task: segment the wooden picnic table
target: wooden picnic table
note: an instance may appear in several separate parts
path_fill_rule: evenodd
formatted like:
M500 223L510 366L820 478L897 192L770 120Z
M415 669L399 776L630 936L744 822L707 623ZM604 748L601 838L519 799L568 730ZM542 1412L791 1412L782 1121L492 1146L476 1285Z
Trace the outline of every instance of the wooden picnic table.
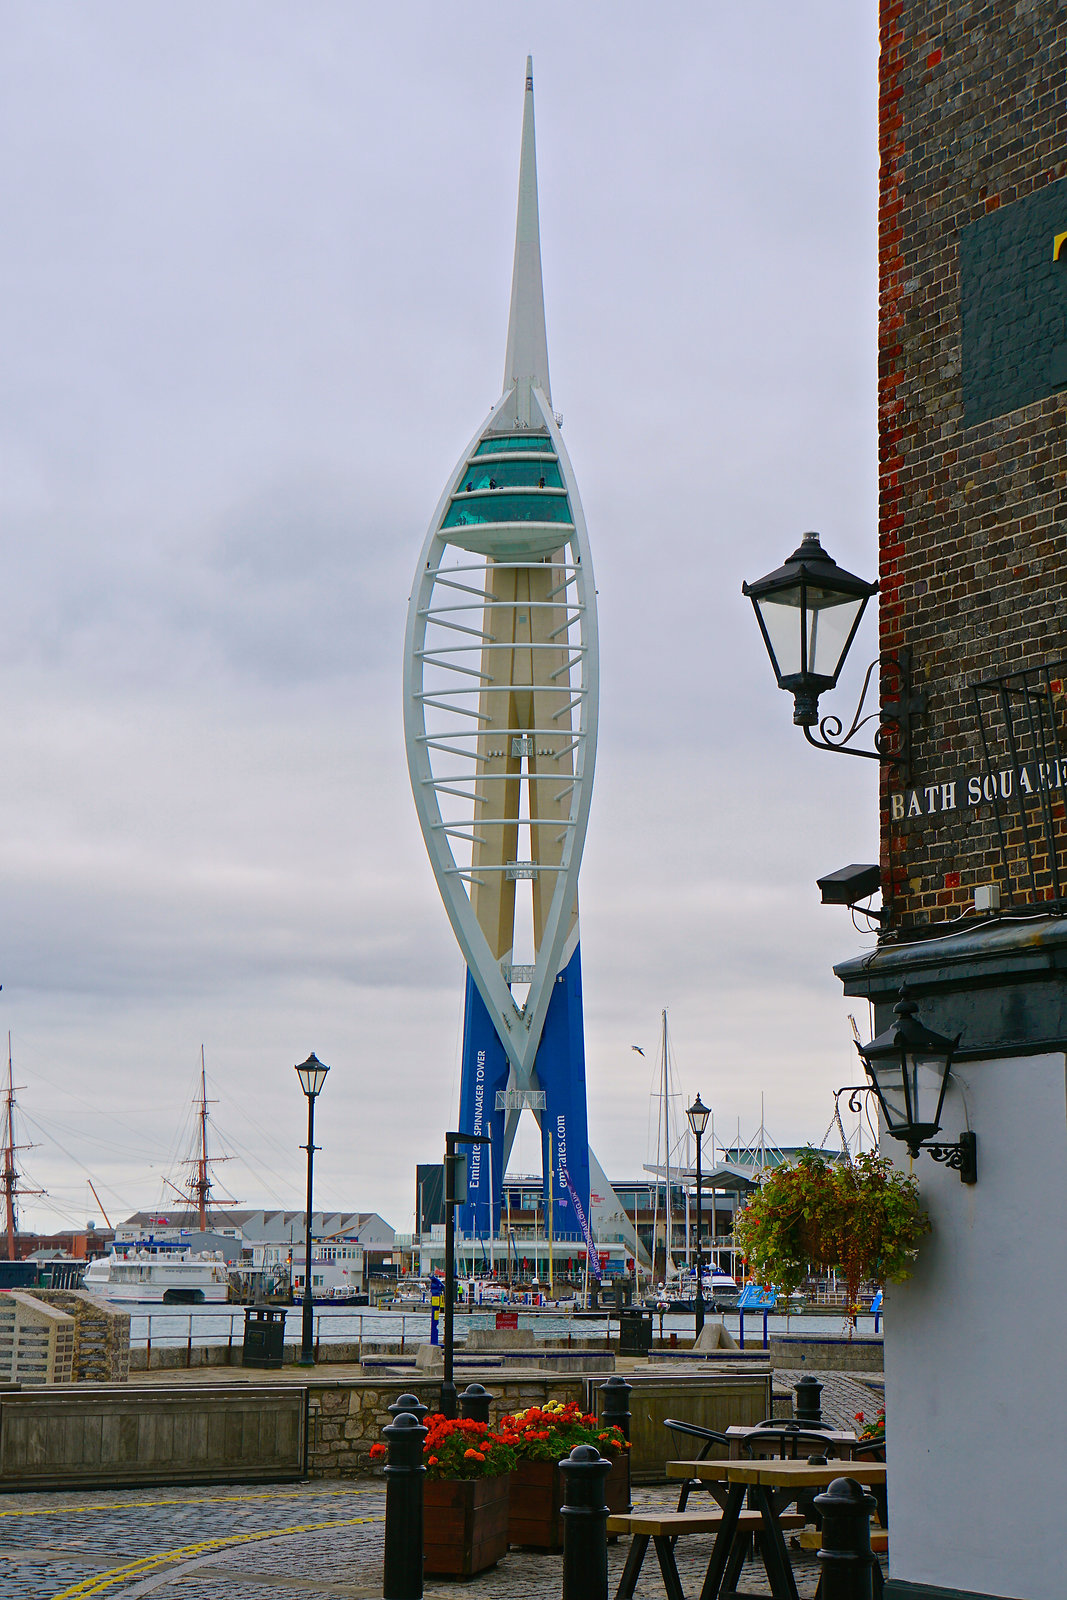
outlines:
M804 1489L826 1489L837 1477L848 1476L864 1486L885 1483L885 1463L829 1461L822 1465L803 1460L727 1460L673 1461L667 1463L667 1477L696 1479L709 1485L725 1484L727 1492L722 1502L723 1516L700 1594L700 1600L718 1600L720 1593L734 1593L744 1557L744 1546L734 1538L747 1493L750 1507L762 1516L760 1551L775 1600L800 1600L778 1515ZM875 1597L882 1593L881 1569L876 1563L872 1573Z

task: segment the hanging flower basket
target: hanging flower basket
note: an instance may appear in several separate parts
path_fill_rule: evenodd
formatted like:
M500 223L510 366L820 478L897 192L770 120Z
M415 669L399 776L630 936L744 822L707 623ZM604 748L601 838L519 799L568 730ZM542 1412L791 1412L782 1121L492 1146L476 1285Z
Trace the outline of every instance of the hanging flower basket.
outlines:
M795 1165L777 1167L737 1216L734 1234L755 1278L787 1294L801 1286L813 1266L844 1275L850 1309L855 1308L860 1281L869 1280L880 1284L901 1281L910 1276L921 1238L930 1230L930 1220L921 1207L917 1181L874 1152L863 1153L852 1162L831 1163L815 1150L806 1150Z

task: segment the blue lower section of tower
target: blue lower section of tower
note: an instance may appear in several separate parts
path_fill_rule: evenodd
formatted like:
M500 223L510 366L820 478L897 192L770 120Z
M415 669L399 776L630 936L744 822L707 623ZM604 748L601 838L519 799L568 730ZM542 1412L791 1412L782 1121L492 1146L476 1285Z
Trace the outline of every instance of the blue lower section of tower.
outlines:
M580 1240L582 1235L570 1188L577 1194L586 1217L589 1213L589 1158L580 949L578 945L569 963L556 977L535 1061L535 1084L546 1093L546 1109L541 1113L543 1170L546 1166L547 1133L551 1135L553 1221L555 1238ZM467 1204L457 1207L457 1227L462 1234L487 1240L500 1230L503 1173L501 1165L506 1112L496 1110L496 1093L507 1088L510 1063L475 983L467 972L459 1128L465 1132L491 1135L492 1145L469 1148Z

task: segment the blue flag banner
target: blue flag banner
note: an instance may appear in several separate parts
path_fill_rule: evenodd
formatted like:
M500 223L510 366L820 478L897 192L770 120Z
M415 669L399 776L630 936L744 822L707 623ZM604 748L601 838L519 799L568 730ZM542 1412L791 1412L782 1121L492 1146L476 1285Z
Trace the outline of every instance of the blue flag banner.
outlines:
M561 1176L570 1196L574 1210L586 1247L590 1269L599 1283L602 1275L598 1251L588 1223L585 1211L580 1198L570 1181L566 1168L561 1168Z

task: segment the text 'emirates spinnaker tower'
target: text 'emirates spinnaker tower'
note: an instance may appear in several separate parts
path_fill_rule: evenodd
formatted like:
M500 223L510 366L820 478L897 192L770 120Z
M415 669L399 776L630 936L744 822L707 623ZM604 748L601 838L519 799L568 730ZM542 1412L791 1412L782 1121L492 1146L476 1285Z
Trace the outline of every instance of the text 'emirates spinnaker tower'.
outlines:
M485 1239L499 1225L502 1182L522 1109L531 1109L541 1127L557 1237L585 1237L590 1188L577 888L593 778L598 703L598 659L594 584L582 507L550 394L539 235L532 74L527 62L514 267L503 392L461 456L431 520L411 597L405 647L406 749L416 805L432 867L467 965L459 1128L492 1136L492 1145L471 1151L467 1206L457 1216L462 1232Z

